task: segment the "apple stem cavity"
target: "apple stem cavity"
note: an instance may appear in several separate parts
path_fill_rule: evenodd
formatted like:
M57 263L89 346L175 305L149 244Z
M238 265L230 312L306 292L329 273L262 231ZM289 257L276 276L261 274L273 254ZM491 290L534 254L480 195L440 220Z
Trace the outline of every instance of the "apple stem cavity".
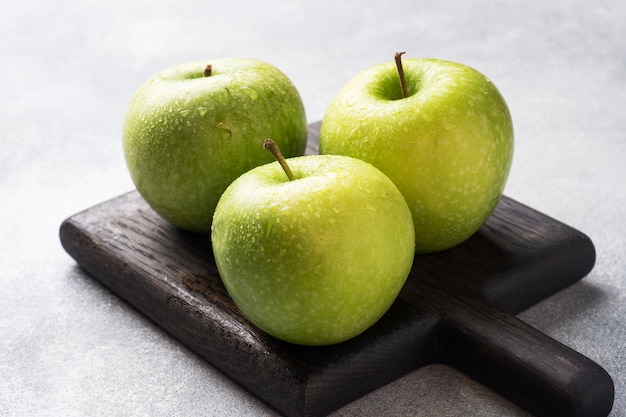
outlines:
M212 70L212 65L210 64L208 64L205 68L203 73L204 77L207 77L211 76Z
M404 71L402 65L402 61L401 59L402 55L406 53L407 52L396 52L395 55L395 61L400 81L400 83L402 91L402 97L405 98L409 96Z
M270 138L266 138L263 145L265 150L269 151L279 163L286 174L289 180L289 181L293 181L295 178L290 168L280 150L275 142Z

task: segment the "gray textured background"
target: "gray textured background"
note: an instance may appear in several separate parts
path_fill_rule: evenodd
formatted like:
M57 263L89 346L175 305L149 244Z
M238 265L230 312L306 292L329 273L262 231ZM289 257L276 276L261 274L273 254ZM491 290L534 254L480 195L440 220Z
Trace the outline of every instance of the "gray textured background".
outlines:
M601 364L614 378L617 390L613 416L626 416L624 336L626 332L625 212L626 98L626 3L622 1L463 1L267 1L152 1L2 0L0 12L0 415L21 416L276 416L274 412L160 330L81 271L60 247L57 230L64 217L133 189L120 150L121 121L131 94L146 78L162 68L190 60L228 56L251 56L271 62L290 76L302 94L310 121L320 120L332 97L344 83L368 66L391 59L394 51L406 50L409 56L430 56L460 61L479 69L494 81L509 103L516 129L516 155L506 194L587 233L595 241L598 257L596 267L586 279L521 314L522 319ZM416 371L336 412L332 416L526 416L523 411L450 367L432 366Z

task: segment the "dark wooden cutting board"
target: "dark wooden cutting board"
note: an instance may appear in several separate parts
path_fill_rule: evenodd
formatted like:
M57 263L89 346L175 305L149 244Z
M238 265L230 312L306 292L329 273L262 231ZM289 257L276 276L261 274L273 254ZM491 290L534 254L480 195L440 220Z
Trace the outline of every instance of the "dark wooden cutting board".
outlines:
M180 231L156 216L135 190L72 216L62 223L59 236L66 251L92 276L235 381L287 416L322 416L411 371L428 364L443 363L455 367L539 416L607 416L612 408L614 393L613 380L598 364L517 319L514 315L586 276L596 262L594 246L585 234L504 196L488 222L469 240L455 248L438 254L416 256L410 277L394 305L375 326L351 341L328 347L301 347L278 341L255 328L235 307L220 280L211 251L210 238ZM315 153L320 124L310 125L308 153Z

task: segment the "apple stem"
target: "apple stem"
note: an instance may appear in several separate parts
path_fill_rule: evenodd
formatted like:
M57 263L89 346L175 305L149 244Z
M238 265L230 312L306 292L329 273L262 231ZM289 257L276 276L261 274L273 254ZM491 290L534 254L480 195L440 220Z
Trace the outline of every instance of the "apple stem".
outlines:
M210 64L208 64L205 68L203 73L204 77L209 77L211 75L212 69L212 65Z
M396 52L395 55L395 61L397 69L399 75L403 98L405 98L409 95L407 87L405 75L403 70L401 56L407 52Z
M271 138L266 138L263 145L265 150L268 150L275 158L279 163L286 174L290 182L295 179L291 170L286 161L286 160L280 151L277 145Z

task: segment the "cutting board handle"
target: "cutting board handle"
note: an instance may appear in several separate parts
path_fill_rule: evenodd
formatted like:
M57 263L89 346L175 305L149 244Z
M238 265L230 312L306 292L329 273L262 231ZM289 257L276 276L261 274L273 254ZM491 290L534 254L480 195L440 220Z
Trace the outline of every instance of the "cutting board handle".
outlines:
M457 300L443 319L441 331L442 360L480 382L538 416L563 417L605 417L611 412L614 396L614 384L609 374L601 367L589 359L513 316L498 310L480 301L470 303Z

